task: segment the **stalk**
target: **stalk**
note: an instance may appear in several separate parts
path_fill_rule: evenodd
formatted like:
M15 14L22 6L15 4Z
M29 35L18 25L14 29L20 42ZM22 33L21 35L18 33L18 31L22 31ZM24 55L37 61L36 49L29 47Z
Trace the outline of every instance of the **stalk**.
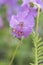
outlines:
M21 44L21 39L20 42L17 46L14 52L11 60L9 64L10 65L12 65L13 61L15 58L17 51Z
M40 12L40 8L38 6L38 13L37 17L36 28L36 33L38 33L38 29L39 19Z

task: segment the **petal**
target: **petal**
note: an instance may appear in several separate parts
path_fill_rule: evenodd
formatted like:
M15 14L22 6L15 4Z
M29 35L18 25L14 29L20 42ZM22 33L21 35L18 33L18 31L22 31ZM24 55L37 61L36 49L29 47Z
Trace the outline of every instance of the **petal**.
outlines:
M11 18L10 23L10 25L13 29L18 23L18 22L15 16L13 15Z
M26 27L32 27L30 28L34 27L35 23L34 18L30 13L26 18L25 16L24 22Z

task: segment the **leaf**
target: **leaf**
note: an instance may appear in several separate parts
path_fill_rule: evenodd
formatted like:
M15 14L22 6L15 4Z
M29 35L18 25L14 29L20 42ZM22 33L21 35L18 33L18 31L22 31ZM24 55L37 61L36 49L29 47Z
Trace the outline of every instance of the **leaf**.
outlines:
M42 40L39 36L39 34L36 34L34 31L32 35L32 41L33 39L34 46L33 50L34 50L35 61L35 65L42 65L43 63L43 44Z

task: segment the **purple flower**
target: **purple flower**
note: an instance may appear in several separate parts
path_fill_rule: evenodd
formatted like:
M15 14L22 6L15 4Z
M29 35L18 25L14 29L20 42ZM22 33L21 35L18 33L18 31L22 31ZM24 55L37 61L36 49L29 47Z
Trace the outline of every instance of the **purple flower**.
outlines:
M30 11L30 14L34 16L32 17L37 17L37 12L38 14L37 8L40 7L41 9L39 10L43 9L43 4L42 0L23 0L23 4L21 5L23 10L28 11ZM36 7L36 5L37 5L37 6Z
M32 30L34 26L34 17L33 16L29 14L29 15L24 11L25 12L20 12L20 13L16 15L12 15L10 22L10 26L12 29L13 34L18 38L25 37L29 36L32 32ZM25 15L25 13L26 13L26 14Z
M36 5L42 9L43 9L43 1L41 0L23 0L23 4L21 5L28 4L29 7L30 3L33 3L36 8Z
M19 8L18 7L19 5L18 4L18 0L6 0L6 4L8 8L13 9L13 10ZM16 7L17 7L17 8L16 8Z
M8 21L9 21L12 15L17 13L19 11L20 7L19 3L18 5L18 0L6 0L7 11L6 14L7 12L7 17Z
M22 11L26 11L26 12L34 17L38 16L37 15L37 9L33 7L31 7L26 4L21 7L21 13Z
M6 7L6 13L7 17L6 15L8 21L9 21L12 15L12 14L16 14L19 10L20 9L20 5L18 4L18 0L0 0L0 5L4 4Z

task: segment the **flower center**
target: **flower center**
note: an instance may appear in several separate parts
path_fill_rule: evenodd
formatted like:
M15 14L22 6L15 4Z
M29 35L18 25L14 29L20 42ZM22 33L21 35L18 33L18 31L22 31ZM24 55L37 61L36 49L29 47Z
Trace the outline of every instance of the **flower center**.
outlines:
M23 21L22 23L21 21L18 25L22 28L24 25Z
M12 30L12 31L19 35L23 35L23 32L21 31L19 31L15 29Z
M20 27L20 30L15 29L17 28L12 29L13 32L21 36L22 34L23 36L23 31L21 29L23 29L24 25L24 24L25 23L21 22L17 25Z

